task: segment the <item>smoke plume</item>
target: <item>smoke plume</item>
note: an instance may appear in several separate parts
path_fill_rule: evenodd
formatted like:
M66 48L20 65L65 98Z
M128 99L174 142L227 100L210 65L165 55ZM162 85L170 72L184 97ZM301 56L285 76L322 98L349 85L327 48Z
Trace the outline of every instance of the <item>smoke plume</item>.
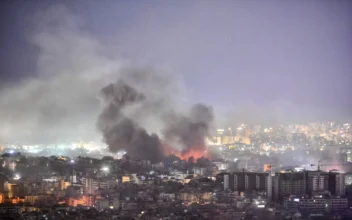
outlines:
M205 136L209 134L209 127L213 120L213 113L211 108L202 104L194 105L189 112L179 112L174 109L169 109L168 105L171 102L162 97L167 94L161 93L159 98L151 97L138 91L121 78L127 76L134 79L138 79L142 71L144 77L155 79L149 82L153 84L159 82L155 76L155 72L151 71L144 71L140 68L127 68L125 74L121 74L119 79L116 83L108 85L101 90L101 96L103 103L103 110L98 119L97 126L102 133L105 142L113 153L122 150L126 150L131 157L138 159L147 159L156 162L160 160L164 154L161 141L156 133L149 133L144 126L140 116L143 111L143 115L159 121L163 132L162 140L179 149L174 149L182 154L189 152L192 148L203 149L205 145L204 140ZM143 80L142 83L145 87L149 87L148 81Z
M139 125L130 118L125 116L121 111L126 107L140 102L144 100L145 96L134 89L121 80L114 84L110 84L102 89L101 93L104 103L104 110L100 115L98 121L98 127L104 136L104 140L112 152L116 152L123 149L127 150L130 155L137 159L146 159L155 162L160 160L162 156L162 151L160 142L158 136L154 134L149 135L144 128L139 127Z
M177 74L156 67L136 65L132 62L126 62L117 51L112 51L111 45L107 44L96 36L84 29L84 20L73 14L65 7L55 5L41 12L32 19L30 35L26 35L28 42L35 50L30 56L36 57L35 73L11 84L3 82L0 94L0 140L1 144L11 143L32 144L45 144L54 145L79 141L94 141L99 143L102 139L113 153L123 148L133 157L158 161L163 154L161 146L168 145L174 147L176 151L186 152L198 145L204 145L204 136L208 134L208 130L213 119L212 109L201 104L190 107L187 102L185 94L187 92Z
M204 139L209 133L209 129L213 121L213 112L212 108L207 106L203 104L195 104L191 109L188 116L174 114L169 117L167 121L167 126L165 127L164 134L166 139L174 143L181 145L182 151L181 153L184 154L188 152L192 148L204 148L205 144Z

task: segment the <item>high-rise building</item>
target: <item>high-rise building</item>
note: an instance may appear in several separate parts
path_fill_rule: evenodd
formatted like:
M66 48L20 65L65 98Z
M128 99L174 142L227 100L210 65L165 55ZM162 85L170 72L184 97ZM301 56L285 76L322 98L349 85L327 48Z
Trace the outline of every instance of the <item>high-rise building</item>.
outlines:
M273 196L273 177L271 172L270 171L269 175L265 176L265 187L267 194L267 198L270 202L272 200Z
M273 179L273 196L276 201L288 196L293 195L301 195L305 194L311 196L318 192L328 191L332 195L337 196L341 196L345 195L345 179L344 174L333 172L311 171L306 171L302 172L296 172L280 173L276 173Z
M85 181L85 193L88 194L94 194L95 192L99 187L99 181L96 180L91 178L86 178Z
M225 174L224 174L223 178L224 190L232 189L230 187L230 183L231 185L232 181L230 181L230 175L232 174L227 173Z
M318 197L306 198L298 197L290 196L292 197L288 197L284 198L283 203L284 207L288 209L293 208L297 209L301 212L306 214L311 213L339 213L339 212L347 210L348 204L347 198L337 197Z
M275 185L278 187L277 194L278 197L293 195L298 195L306 193L306 176L304 172L294 172L290 173L281 173L277 174L278 178L278 183Z
M307 179L307 194L310 195L314 192L319 191L324 191L324 190L328 191L329 189L329 173L320 171L306 171Z
M225 173L223 176L223 182L224 190L231 189L229 190L235 191L242 192L254 190L267 190L269 185L268 182L268 173L264 173L244 172L237 172L233 173Z
M70 175L70 183L73 184L77 182L77 179L76 172L73 168L72 175Z
M345 196L345 179L344 174L331 172L313 171L306 171L302 172L276 173L277 174L266 173L242 172L227 173L223 174L223 184L224 190L238 191L239 193L252 191L254 190L265 191L268 199L278 201L285 197L293 195L306 195L311 196L323 192L329 192L333 196Z
M340 196L344 196L345 194L345 174L335 172L331 171L330 173L329 171L329 190L332 195Z

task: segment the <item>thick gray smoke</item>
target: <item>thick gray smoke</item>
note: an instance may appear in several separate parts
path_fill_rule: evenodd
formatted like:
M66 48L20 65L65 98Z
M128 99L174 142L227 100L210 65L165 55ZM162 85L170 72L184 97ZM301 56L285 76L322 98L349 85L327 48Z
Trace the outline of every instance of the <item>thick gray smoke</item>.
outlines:
M190 113L186 116L174 114L169 117L167 121L168 123L164 131L165 138L170 141L178 143L182 146L182 153L187 153L191 148L204 149L205 146L204 139L209 133L209 129L212 124L214 117L212 108L201 104L195 104L191 109Z
M127 85L124 81L120 80L117 83L109 85L103 88L101 92L104 103L104 110L100 115L98 121L98 128L103 133L104 139L112 152L116 152L123 149L127 150L129 155L131 155L137 159L146 159L155 162L159 161L163 155L160 141L157 135L155 134L150 135L131 118L125 116L121 111L126 107L138 103L144 100L145 98L143 94L139 93L133 88Z
M144 126L148 126L143 121L141 115L146 116L160 122L159 124L164 132L163 138L169 146L174 144L181 153L185 153L192 148L204 148L204 137L209 134L209 128L213 120L213 113L211 108L201 104L194 105L189 112L178 111L175 109L170 109L170 101L164 98L167 94L161 93L157 99L153 96L149 96L138 91L127 83L123 78L137 79L146 78L139 84L145 87L150 87L149 82L154 86L161 82L156 75L157 71L148 69L134 68L127 68L116 83L110 84L102 89L101 96L103 103L103 110L98 119L97 125L98 129L102 132L104 140L112 152L116 152L120 150L126 150L131 157L138 159L146 159L155 162L160 161L164 153L163 147L158 135L154 133L149 134ZM160 86L164 85L168 81L164 81ZM148 79L154 79L148 82Z
M25 55L37 57L36 64L36 76L27 76L19 82L8 84L0 91L0 144L10 143L31 144L60 144L78 141L99 141L100 137L95 128L95 119L101 110L97 96L99 89L106 85L106 80L112 78L110 73L120 69L121 63L114 60L104 54L104 47L99 40L81 30L81 27L75 16L70 13L65 7L54 7L46 11L44 10L31 26L32 32L27 36L31 45L36 49L36 53ZM26 76L26 66L22 75Z
M34 31L28 37L32 46L36 48L37 53L28 55L37 57L36 75L12 84L6 84L0 92L0 144L12 143L33 144L59 144L80 141L104 141L114 153L119 149L126 149L131 156L158 161L162 155L160 139L180 151L186 151L202 140L207 133L213 117L211 109L200 104L190 109L183 95L187 92L180 79L169 71L144 66L140 67L122 60L117 51L111 51L111 45L106 44L98 38L83 29L84 22L68 11L65 7L56 6L44 11L35 17L35 25L30 28ZM100 96L102 103L98 103Z

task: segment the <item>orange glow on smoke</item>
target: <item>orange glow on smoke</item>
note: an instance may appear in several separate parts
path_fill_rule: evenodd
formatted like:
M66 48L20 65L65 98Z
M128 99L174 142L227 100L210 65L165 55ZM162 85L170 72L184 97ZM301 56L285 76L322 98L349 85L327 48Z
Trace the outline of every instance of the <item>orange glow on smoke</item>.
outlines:
M167 144L163 144L163 147L165 155L169 155L173 154L178 157L182 160L188 160L188 158L193 156L194 158L194 160L196 160L203 157L205 158L209 158L209 156L208 152L204 143L201 143L196 146L190 147L190 149L188 151L184 152L182 152L172 148L171 146Z

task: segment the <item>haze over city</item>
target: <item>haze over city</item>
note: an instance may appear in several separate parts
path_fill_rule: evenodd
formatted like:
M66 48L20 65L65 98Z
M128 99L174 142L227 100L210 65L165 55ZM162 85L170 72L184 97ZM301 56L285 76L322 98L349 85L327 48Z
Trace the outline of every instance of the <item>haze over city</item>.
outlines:
M180 210L172 210L175 219L206 219L226 219L217 209L225 206L230 219L257 219L271 213L270 218L279 219L277 215L311 219L311 214L323 213L329 217L337 213L344 217L352 203L352 127L352 40L352 1L283 1L274 0L260 1L102 1L84 0L40 1L9 0L0 2L0 153L0 212L7 213L6 205L31 204L44 219L43 204L54 198L50 207L51 219L70 219L67 213L63 216L54 208L59 204L69 208L83 206L94 211L94 216L102 216L102 210L108 209L109 217L115 216L139 219L151 219L157 215L166 217L170 211L161 205L161 200ZM316 212L309 207L315 198L324 198ZM194 211L192 204L205 209L209 205L207 214ZM156 206L147 208L147 200ZM36 181L41 183L41 191L37 188ZM126 196L121 192L130 189Z
M119 69L127 63L134 66L148 66L163 69L168 78L168 92L172 94L172 98L190 104L200 102L213 106L218 124L224 124L225 115L231 115L230 119L242 123L308 122L349 119L351 110L351 61L351 19L349 2L313 1L298 4L294 2L282 3L276 1L260 2L227 2L222 3L191 1L140 3L126 2L117 3L92 1L88 3L65 1L57 5L46 2L5 1L1 10L3 28L1 58L1 117L7 126L2 126L1 139L16 131L16 136L11 140L32 139L52 140L72 137L77 138L98 137L94 124L101 108L96 98L101 88L110 81L109 75L118 75ZM154 91L158 96L163 91ZM12 119L10 124L7 119Z

